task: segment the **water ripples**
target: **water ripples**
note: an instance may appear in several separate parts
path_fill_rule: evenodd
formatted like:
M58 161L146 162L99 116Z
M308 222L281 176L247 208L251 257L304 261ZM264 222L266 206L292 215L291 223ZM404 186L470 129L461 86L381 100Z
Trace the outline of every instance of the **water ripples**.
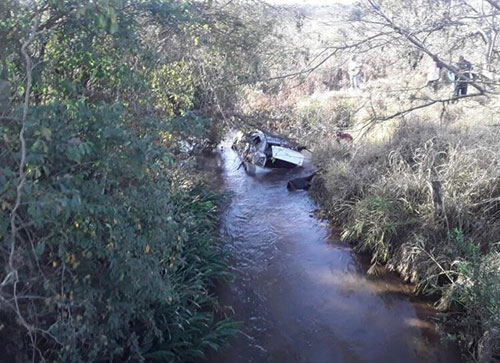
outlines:
M234 308L236 318L244 322L243 333L232 341L231 348L213 357L212 362L387 362L397 362L404 358L405 362L452 362L454 356L430 341L424 330L415 328L415 321L421 321L414 306L397 283L367 278L359 261L348 246L332 241L332 233L327 224L310 214L317 208L305 192L289 193L285 186L289 179L306 174L308 170L278 171L249 176L239 166L240 160L226 143L222 154L225 184L232 197L230 204L222 215L221 235L224 241L224 248L231 258L231 268L235 278L220 289L221 305Z

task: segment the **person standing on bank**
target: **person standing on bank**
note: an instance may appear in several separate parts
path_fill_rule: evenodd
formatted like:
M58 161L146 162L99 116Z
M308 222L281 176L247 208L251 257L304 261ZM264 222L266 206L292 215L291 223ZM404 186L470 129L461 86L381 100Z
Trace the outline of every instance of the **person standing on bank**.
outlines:
M360 85L361 67L355 56L353 56L349 62L348 67L348 73L350 77L350 81L351 89L355 90L359 90L360 89Z
M440 69L436 61L432 60L432 62L429 67L427 77L427 81L426 86L431 88L434 92L437 92L440 76Z
M457 65L458 71L456 75L456 83L454 95L456 97L464 96L467 95L467 91L468 85L471 79L471 72L472 67L471 63L465 60L463 56L459 56L459 61Z

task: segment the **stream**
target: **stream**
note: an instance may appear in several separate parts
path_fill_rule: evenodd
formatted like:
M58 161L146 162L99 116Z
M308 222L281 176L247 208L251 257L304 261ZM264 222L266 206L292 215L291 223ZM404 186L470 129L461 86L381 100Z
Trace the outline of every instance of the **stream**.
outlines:
M433 319L434 311L429 305L413 297L410 287L395 276L371 277L366 274L367 266L353 251L351 247L341 242L327 222L319 220L312 212L318 207L306 192L289 192L286 188L287 180L307 174L307 167L290 170L276 170L251 176L240 166L239 158L226 141L221 150L211 162L219 167L227 191L231 193L231 199L222 214L221 231L225 250L229 254L234 280L222 284L217 289L221 306L228 311L234 311L233 319L243 321L242 333L232 339L230 347L210 356L209 361L214 363L267 362L460 362L456 349L440 342Z

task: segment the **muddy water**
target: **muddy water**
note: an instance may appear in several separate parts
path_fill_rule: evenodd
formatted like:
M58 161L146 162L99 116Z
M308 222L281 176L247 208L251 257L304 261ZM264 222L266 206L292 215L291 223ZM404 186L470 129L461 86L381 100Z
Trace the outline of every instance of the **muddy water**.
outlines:
M235 279L219 288L221 303L228 310L234 310L234 318L243 322L243 333L232 340L230 347L211 357L210 362L398 362L458 362L456 353L440 343L429 317L421 318L422 312L412 301L406 287L395 279L369 279L365 273L366 268L349 247L339 242L326 223L315 218L312 212L317 207L305 192L288 192L285 185L289 179L308 172L304 170L273 172L249 176L242 168L238 169L240 162L236 154L226 145L221 154L221 166L226 187L234 195L223 215L221 231L225 243L224 247L229 254Z

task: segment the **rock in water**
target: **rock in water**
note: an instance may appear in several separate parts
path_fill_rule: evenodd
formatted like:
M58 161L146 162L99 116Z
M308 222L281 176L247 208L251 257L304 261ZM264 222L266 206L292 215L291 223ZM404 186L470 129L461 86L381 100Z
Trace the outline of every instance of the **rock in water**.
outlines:
M311 175L306 177L297 178L292 180L287 183L287 189L291 191L302 190L307 190L311 187L311 182L315 174L315 173Z

